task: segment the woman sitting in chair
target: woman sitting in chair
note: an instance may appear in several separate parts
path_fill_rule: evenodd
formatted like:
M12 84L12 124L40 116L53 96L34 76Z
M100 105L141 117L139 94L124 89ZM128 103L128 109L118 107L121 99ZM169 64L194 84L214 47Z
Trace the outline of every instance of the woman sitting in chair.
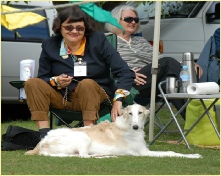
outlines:
M150 98L151 94L151 86L152 76L151 71L152 63L151 65L153 54L153 48L148 41L142 37L138 36L134 36L139 29L140 24L139 23L139 19L137 11L131 6L127 5L121 5L114 8L111 12L112 16L116 18L119 23L121 24L125 31L123 31L110 24L105 24L106 30L113 33L117 35L117 50L120 54L122 58L126 61L131 69L135 72L136 76L133 87L140 91L135 100L143 100L140 104L144 105L143 102L145 99ZM157 85L164 80L169 76L173 76L178 78L181 70L181 65L178 61L173 58L169 57L161 57L159 60L159 71L157 75ZM177 109L180 109L184 103L184 100L170 100ZM159 89L156 90L156 96L160 93ZM182 116L185 120L185 111L183 111ZM202 75L202 70L200 67L200 75ZM199 67L197 64L195 67Z
M27 103L33 119L38 126L41 137L43 139L49 130L48 112L50 107L61 109L65 109L78 111L82 111L84 127L95 123L98 118L98 113L101 103L107 99L113 99L112 116L112 120L114 121L117 115L121 115L122 100L128 95L133 83L135 76L126 63L108 41L103 33L95 32L90 17L77 6L72 6L64 9L59 13L53 24L53 31L57 35L44 40L42 44L42 50L39 61L39 68L37 78L32 78L27 81L24 86L27 97ZM112 73L118 77L118 81L115 88L110 77L110 67L112 72ZM25 153L27 154L38 154L38 145L32 150Z

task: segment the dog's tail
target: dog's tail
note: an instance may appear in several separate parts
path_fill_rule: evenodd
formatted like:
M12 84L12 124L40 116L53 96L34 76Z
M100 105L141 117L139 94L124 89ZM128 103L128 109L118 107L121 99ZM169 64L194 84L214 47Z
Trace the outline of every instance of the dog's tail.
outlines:
M184 154L178 153L171 151L148 151L147 156L154 157L176 157L191 158L202 158L202 156L198 154Z

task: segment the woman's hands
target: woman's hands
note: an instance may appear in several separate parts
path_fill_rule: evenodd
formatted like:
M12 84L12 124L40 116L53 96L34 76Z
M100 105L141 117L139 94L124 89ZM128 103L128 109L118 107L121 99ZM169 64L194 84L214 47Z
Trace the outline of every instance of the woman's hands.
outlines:
M137 85L143 85L147 82L142 78L148 78L146 76L140 73L136 73L142 68L138 68L133 70L134 71L136 75L136 79L135 77L134 81L136 84Z
M121 113L122 106L122 102L120 101L115 101L113 104L113 105L111 113L111 118L113 122L115 121L117 116L120 116L122 112Z
M194 63L194 65L196 73L197 73L197 68L199 71L198 73L199 75L198 74L199 78L203 75L203 71L201 67L202 66L197 65L199 64Z
M69 76L65 74L60 74L62 75L57 76L56 82L63 88L68 86L71 82L73 78L74 77Z

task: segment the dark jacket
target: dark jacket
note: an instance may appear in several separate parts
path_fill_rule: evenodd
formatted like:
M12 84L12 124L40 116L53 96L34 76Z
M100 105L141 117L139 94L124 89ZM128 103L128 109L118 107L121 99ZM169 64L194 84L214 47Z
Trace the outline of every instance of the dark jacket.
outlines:
M115 90L119 88L124 89L130 91L135 77L135 72L131 71L126 62L121 58L119 54L112 46L106 38L105 35L99 32L95 32L86 38L86 45L84 55L82 59L87 62L87 77L75 77L74 79L80 81L83 79L88 78L92 79L98 83L106 92L109 96L113 97ZM54 36L44 40L42 43L42 50L39 62L38 78L42 79L49 83L51 77L59 75L63 73L73 77L74 69L74 63L70 55L67 59L63 59L59 54L60 49L61 45L62 36L58 36ZM111 71L118 79L116 87L113 86L113 81L110 75L110 67ZM77 86L78 82L74 81L68 86L68 91L69 93ZM60 92L64 95L64 89Z
M199 80L199 82L215 82L219 84L220 74L220 62L218 57L217 59L216 52L216 48L215 37L213 36L211 36L204 47L200 55L198 61L197 59L197 64L198 64L202 67L203 71L203 74Z
M216 54L219 59L220 57L220 28L216 29L216 31L214 32L214 36L216 45Z

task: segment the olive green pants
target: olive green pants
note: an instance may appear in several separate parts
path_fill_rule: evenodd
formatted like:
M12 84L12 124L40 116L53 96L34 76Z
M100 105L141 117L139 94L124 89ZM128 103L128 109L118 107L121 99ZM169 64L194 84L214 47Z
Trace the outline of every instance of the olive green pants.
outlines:
M31 78L25 82L24 88L26 93L27 101L28 106L32 116L32 120L39 121L47 121L48 119L49 108L51 107L59 109L65 109L78 111L82 111L83 120L95 120L99 119L98 112L100 108L100 104L106 99L108 95L105 92L102 87L99 86L96 82L91 79L85 79L80 82L79 83L75 90L71 93L70 98L71 101L67 101L67 105L65 106L62 104L63 98L62 94L58 91L53 88L47 83L43 80L38 78Z

